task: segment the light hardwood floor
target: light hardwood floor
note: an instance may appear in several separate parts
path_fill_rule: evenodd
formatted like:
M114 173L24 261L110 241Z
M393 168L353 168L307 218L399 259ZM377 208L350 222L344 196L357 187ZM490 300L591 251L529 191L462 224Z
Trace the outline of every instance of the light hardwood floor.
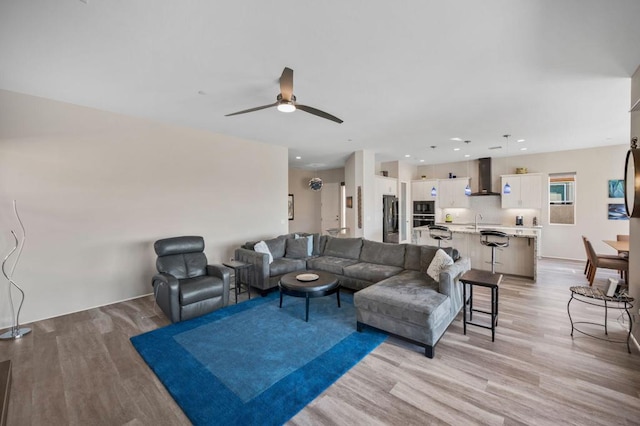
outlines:
M425 358L419 348L391 337L289 421L291 425L348 424L418 425L433 424L469 425L476 424L503 425L539 424L546 425L640 425L640 357L635 346L629 355L625 345L605 342L578 334L572 339L566 307L570 296L569 286L586 284L582 263L546 259L539 262L538 283L506 276L500 291L500 313L495 342L491 342L489 330L470 326L464 336L460 318L452 324L437 347L435 359ZM8 425L176 425L190 423L130 344L129 337L169 323L148 297L137 299L31 324L34 332L17 342L0 342L0 360L13 359L13 382ZM572 305L572 314L595 321L603 321L603 310L585 305ZM610 315L610 336L616 338L625 337L618 313ZM609 273L599 271L595 284L604 287ZM477 300L487 300L487 295L475 290ZM228 368L242 368L242 362Z

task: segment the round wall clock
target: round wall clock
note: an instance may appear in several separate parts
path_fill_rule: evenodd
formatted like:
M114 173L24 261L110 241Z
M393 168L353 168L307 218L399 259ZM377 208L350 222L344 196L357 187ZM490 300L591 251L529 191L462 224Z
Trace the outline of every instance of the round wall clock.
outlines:
M316 178L312 178L309 182L309 186L313 191L317 191L321 189L323 185L323 182L321 178L315 177Z

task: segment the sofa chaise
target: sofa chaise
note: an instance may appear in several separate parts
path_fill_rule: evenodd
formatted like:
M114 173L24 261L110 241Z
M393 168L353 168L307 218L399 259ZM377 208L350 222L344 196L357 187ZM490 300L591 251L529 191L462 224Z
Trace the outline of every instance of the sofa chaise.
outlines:
M451 264L444 266L435 273L435 278L425 273L436 257L439 247L375 242L361 238L343 238L314 234L290 234L259 242L249 242L235 251L235 259L254 265L240 278L265 294L278 286L280 276L290 272L310 270L326 271L336 275L342 287L355 291L354 302L356 309L358 330L368 326L393 334L424 347L426 356L433 358L435 346L462 307L462 285L459 281L460 276L471 267L469 259L459 256L457 250L450 248L443 248L450 258Z

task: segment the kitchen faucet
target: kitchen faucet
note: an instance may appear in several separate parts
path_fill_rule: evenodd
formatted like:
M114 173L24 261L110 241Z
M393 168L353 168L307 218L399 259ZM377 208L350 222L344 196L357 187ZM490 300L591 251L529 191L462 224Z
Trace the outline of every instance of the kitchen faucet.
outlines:
M476 213L475 216L474 221L474 225L476 232L478 229L478 222L479 218L481 221L483 218L481 214L480 213Z

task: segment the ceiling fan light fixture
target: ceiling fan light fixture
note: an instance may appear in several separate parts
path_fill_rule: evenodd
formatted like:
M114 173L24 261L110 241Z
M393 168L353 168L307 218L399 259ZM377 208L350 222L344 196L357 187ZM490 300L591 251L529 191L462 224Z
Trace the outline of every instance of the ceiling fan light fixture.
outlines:
M293 112L297 109L296 108L294 104L289 102L282 102L277 105L277 109L281 112L288 113Z

